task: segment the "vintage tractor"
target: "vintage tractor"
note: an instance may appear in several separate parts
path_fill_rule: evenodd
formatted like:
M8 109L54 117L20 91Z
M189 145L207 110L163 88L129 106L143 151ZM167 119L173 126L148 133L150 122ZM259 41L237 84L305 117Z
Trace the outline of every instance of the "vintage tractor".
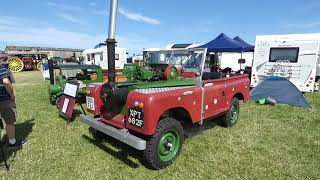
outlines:
M54 66L53 67L52 72L54 77L50 77L49 95L49 99L52 104L56 104L63 92L64 87L67 81L77 81L80 85L79 84L79 89L77 97L80 102L85 100L86 89L85 89L87 85L91 83L98 82L102 83L103 81L103 75L101 67L96 65L89 65L69 64L58 64Z
M35 57L29 56L11 56L7 58L7 63L8 61L10 71L15 72L19 72L23 70L42 70L42 60L38 59L33 58Z
M180 152L184 141L184 128L189 125L198 123L202 125L204 120L223 114L222 122L227 128L235 125L239 116L239 100L248 101L249 93L249 80L247 75L229 74L210 72L204 68L204 64L206 56L206 49L184 49L180 50L170 50L145 52L143 62L138 64L125 65L124 72L128 80L121 82L111 82L100 84L91 84L87 86L87 109L93 116L80 115L80 121L89 126L90 131L97 140L106 135L110 136L126 144L144 152L144 157L147 163L151 168L158 169L164 168L169 165L176 159Z

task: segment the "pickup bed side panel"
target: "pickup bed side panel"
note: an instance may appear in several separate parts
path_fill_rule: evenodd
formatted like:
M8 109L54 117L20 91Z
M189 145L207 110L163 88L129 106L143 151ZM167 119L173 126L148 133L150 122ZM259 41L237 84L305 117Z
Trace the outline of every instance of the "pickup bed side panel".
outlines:
M128 121L128 117L125 118L125 124L127 129L130 129L142 134L146 135L150 135L154 134L158 121L163 113L170 109L175 108L184 108L189 114L191 118L193 123L200 121L201 113L201 87L191 87L177 90L157 93L145 94L140 92L134 91L130 92L127 99L126 109L128 115L128 108L134 106L135 101L143 102L145 104L143 109L144 115L144 127L141 129L127 123Z
M246 102L249 100L250 82L248 77L246 76L244 77L240 77L236 78L235 77L233 81L229 81L227 84L226 89L225 91L227 96L228 102L229 105L233 97L237 94L241 94L243 97L243 101Z
M205 91L205 98L204 111L205 109L204 117L207 118L215 116L228 110L233 97L237 94L241 94L243 97L243 101L246 102L249 100L249 90L250 92L249 86L250 84L249 79L247 75L239 75L241 76L236 76L228 78L225 78L217 80L207 80L203 82L203 84Z
M227 98L225 92L225 83L221 81L220 82L212 83L206 83L204 86L205 91L204 106L204 119L209 118L214 116L227 110L228 108L227 102Z

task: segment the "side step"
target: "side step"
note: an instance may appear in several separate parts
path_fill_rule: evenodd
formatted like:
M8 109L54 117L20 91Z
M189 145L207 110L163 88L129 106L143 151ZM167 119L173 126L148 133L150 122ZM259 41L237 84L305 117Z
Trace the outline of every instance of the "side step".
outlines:
M109 125L106 124L99 121L99 119L95 119L84 115L85 114L81 114L80 117L80 122L81 122L88 125L89 126L106 134L134 148L140 150L145 150L146 148L146 141L142 139L127 132L127 129L118 129Z

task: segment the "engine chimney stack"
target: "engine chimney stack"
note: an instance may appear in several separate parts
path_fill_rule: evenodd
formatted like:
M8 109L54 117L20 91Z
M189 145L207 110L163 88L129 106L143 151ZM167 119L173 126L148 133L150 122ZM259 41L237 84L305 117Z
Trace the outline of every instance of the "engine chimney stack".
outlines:
M108 57L108 82L115 82L115 75L116 77L115 70L115 48L116 42L115 38L116 26L117 12L118 4L118 0L111 0L110 7L109 25L109 29L108 38L106 41L107 45Z

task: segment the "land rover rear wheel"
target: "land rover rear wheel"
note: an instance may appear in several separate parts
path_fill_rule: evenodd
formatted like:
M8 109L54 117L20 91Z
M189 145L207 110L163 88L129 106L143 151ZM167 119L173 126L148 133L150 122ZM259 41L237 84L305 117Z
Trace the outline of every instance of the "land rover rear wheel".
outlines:
M157 126L156 132L147 142L147 146L144 152L144 156L149 166L154 169L161 169L166 167L171 164L177 158L180 153L184 139L184 133L182 125L176 120L172 118L165 118L160 121Z
M231 127L235 125L237 123L239 115L239 99L235 97L234 97L231 102L229 109L223 117L222 121L222 125L225 127Z

